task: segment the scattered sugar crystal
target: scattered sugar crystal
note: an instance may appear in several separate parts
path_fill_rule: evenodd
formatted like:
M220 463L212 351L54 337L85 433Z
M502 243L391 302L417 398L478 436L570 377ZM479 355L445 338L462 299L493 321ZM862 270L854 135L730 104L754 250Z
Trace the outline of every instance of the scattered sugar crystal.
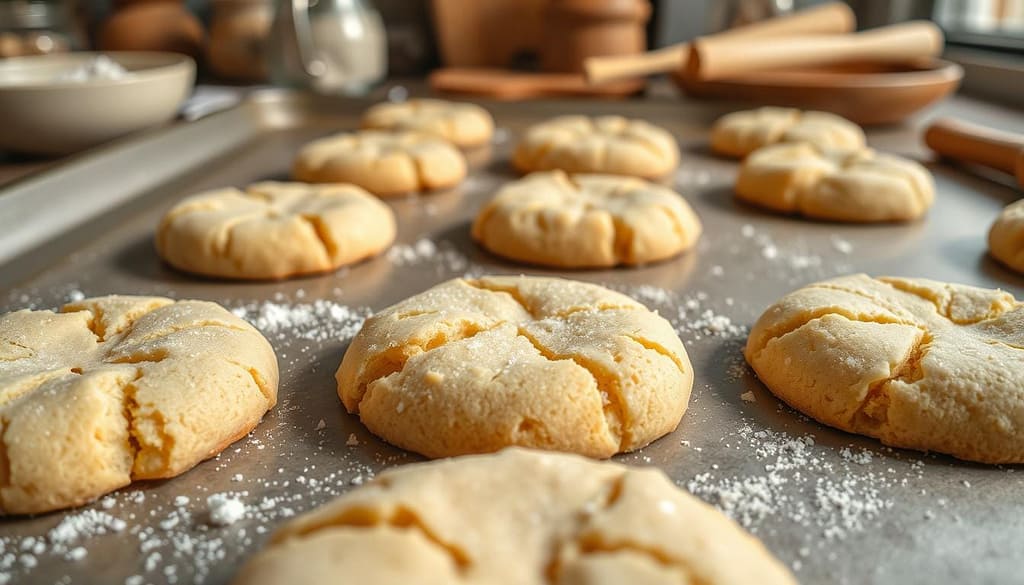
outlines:
M844 239L840 238L836 236L832 236L830 239L833 247L838 251L843 254L849 254L853 251L853 247L851 243Z
M227 526L233 524L245 516L246 508L244 503L236 497L230 496L226 494L215 494L207 497L207 504L209 511L209 518L211 523L216 526Z
M752 391L747 391L740 395L741 400L745 402L752 402L750 403L756 402L756 397Z

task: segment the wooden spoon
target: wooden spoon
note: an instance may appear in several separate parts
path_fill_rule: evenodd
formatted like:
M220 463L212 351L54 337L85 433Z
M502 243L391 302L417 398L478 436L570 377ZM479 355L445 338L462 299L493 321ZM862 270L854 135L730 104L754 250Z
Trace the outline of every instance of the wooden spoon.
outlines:
M860 62L877 63L898 63L912 61L916 59L937 57L942 51L944 40L941 30L931 21L916 21L872 29L856 34L810 35L781 38L755 39L718 36L698 39L691 44L686 73L689 78L706 81L737 77L750 72L812 67Z
M930 125L925 134L925 143L939 155L960 161L977 164L1004 172L1016 177L1019 186L1024 187L1024 135L1003 131L950 118L941 118Z
M717 34L713 38L752 39L807 34L847 33L855 29L855 18L849 6L840 2L831 2L796 12L792 14L736 28ZM690 51L690 44L682 43L641 54L598 57L592 57L584 60L584 69L588 82L596 84L663 73L668 73L685 68Z

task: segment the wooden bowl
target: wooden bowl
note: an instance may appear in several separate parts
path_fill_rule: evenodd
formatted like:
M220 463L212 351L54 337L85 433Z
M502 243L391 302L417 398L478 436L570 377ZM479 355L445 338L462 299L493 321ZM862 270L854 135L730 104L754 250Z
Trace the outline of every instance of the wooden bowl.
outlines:
M715 81L700 81L687 78L681 71L673 74L674 81L689 95L699 98L731 99L755 102L760 105L778 105L833 112L861 125L888 124L899 122L956 90L963 76L961 67L953 63L937 59L928 59L903 65L864 64L800 70L768 71L749 74L739 78Z

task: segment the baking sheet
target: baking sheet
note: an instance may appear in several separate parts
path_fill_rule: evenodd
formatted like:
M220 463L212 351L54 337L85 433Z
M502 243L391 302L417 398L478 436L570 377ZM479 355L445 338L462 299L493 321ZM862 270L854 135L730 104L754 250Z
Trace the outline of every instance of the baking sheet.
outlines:
M985 257L984 233L999 210L1019 194L1009 187L950 168L934 166L939 200L925 221L907 225L847 226L774 216L735 202L730 195L736 164L710 156L706 149L707 125L731 106L672 101L487 103L499 128L489 160L477 160L469 180L452 191L390 202L399 217L399 244L387 255L334 274L275 283L236 283L192 278L161 265L151 243L156 221L180 197L204 189L286 177L293 153L306 141L354 125L367 102L267 92L230 111L109 147L0 191L0 310L52 307L82 295L147 294L215 300L258 323L275 346L281 365L280 403L251 435L177 479L136 484L79 510L0 522L0 583L225 583L278 524L364 482L384 468L419 460L372 437L338 402L332 377L350 338L367 314L463 273L561 274L622 290L661 312L678 330L693 363L696 381L690 407L678 430L639 452L617 458L626 463L661 467L681 485L729 512L757 535L805 583L1024 583L1019 567L1024 554L1024 489L1017 468L973 465L946 458L884 448L876 442L835 431L801 417L773 398L748 371L740 354L746 331L770 302L803 284L849 272L919 276L1006 289L1022 297L1024 281ZM670 129L680 140L684 160L671 181L700 214L706 230L696 250L674 260L637 269L561 273L509 264L479 251L467 236L470 218L497 186L515 176L506 162L516 134L530 124L561 113L616 113L645 118ZM942 108L1002 127L1024 131L1024 117L959 97ZM914 125L870 131L873 146L923 156ZM218 493L245 504L245 516L226 527L212 523L206 498Z

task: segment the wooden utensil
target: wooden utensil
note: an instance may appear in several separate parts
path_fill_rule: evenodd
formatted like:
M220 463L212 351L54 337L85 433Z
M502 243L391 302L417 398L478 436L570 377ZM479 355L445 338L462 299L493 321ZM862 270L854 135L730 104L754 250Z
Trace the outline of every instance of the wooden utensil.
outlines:
M936 59L900 64L858 64L799 70L758 72L719 81L704 81L688 78L680 71L672 77L688 95L695 97L746 101L760 105L773 105L834 112L858 124L867 125L896 123L952 93L959 85L963 72L959 65Z
M733 29L717 34L712 38L743 39L757 39L795 35L812 34L847 33L855 29L855 18L851 9L845 3L833 2L799 11L793 14ZM682 43L642 54L610 57L593 57L584 61L584 68L588 81L594 85L611 81L672 72L685 68L690 52L690 44Z
M925 142L927 146L942 156L964 162L977 164L1004 172L1016 177L1019 186L1024 187L1024 135L999 130L950 118L941 118L930 125L925 134Z
M516 100L536 97L581 96L612 97L625 97L636 93L644 87L644 80L630 79L595 86L588 84L583 74L561 73L534 73L488 68L443 68L430 73L429 80L432 88L441 92L466 93L486 96L500 100Z
M787 38L773 38L752 40L748 37L722 36L700 38L691 43L685 74L692 78L707 81L723 79L757 71L801 68L859 62L878 63L897 63L939 56L945 43L941 30L931 21L915 21L878 28L855 34L794 36Z

